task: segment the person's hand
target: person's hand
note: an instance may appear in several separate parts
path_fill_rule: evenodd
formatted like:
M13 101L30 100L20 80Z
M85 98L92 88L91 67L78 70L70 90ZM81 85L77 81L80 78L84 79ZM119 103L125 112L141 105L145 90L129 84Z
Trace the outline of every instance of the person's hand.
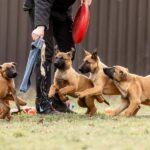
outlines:
M37 28L32 31L32 38L34 41L38 39L39 38L43 38L44 37L44 33L45 27L43 26L38 26Z
M92 1L93 0L81 0L81 6L82 4L82 3L87 2L89 6L91 5Z

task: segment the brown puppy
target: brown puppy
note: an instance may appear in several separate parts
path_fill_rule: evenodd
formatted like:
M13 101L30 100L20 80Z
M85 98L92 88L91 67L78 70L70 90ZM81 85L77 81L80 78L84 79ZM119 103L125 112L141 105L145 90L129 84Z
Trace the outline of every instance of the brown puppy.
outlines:
M129 73L128 69L120 66L113 66L115 67L104 68L104 71L107 76L111 78L118 89L121 92L122 96L122 104L114 110L109 111L110 115L116 115L125 110L124 115L125 116L127 117L132 116L136 114L140 108L140 104L149 105L150 103L150 91L149 93L150 85L150 76L146 76L144 77Z
M54 64L57 69L54 76L54 82L50 88L49 95L49 97L52 97L58 89L58 93L62 101L66 101L66 95L70 95L71 96L76 97L75 92L80 92L87 89L92 88L93 86L92 82L85 76L78 73L73 69L72 64L72 53L74 53L73 49L72 51L71 51L67 53L57 51ZM84 107L85 107L88 109L86 113L87 114L90 116L94 115L97 109L94 103L94 101L95 97L99 103L104 102L104 100L102 96L87 96L84 98L79 98L78 101L79 106Z
M90 52L85 51L85 56L83 62L79 68L79 71L82 73L90 73L89 79L90 78L94 85L94 87L87 89L81 92L77 92L76 94L81 98L86 96L90 96L99 94L112 95L116 95L120 94L119 90L116 87L110 78L104 74L103 69L103 68L107 66L101 62L96 50L94 50L93 53L88 53Z
M15 85L14 80L14 79L17 75L16 69L15 65L17 65L13 62L9 62L11 63L5 63L1 65L0 66L0 86L1 84L0 91L0 99L2 100L9 94L11 94L13 98L13 100L14 100L19 111L20 111L20 108L18 100L16 93Z

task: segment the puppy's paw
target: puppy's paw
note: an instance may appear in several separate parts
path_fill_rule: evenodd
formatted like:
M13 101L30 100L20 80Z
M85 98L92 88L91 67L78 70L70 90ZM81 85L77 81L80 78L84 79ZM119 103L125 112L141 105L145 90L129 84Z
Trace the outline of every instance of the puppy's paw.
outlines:
M113 109L109 108L105 109L105 114L108 116L115 116L115 113Z
M81 92L75 92L76 93L74 94L80 98L84 98L85 97L83 93Z
M129 112L129 111L125 111L122 115L124 117L129 117L133 115Z
M69 100L69 98L65 95L61 94L61 92L58 92L59 97L61 100L61 101L65 102Z
M51 98L54 96L54 93L48 93L48 97Z
M22 99L19 97L17 97L17 101L20 106L24 106L28 104L27 103L24 99Z
M59 90L60 89L56 89L54 90L50 90L48 94L49 99L50 98L54 97L55 94L58 94Z
M80 96L80 92L75 92L76 97L77 96Z
M11 115L8 115L7 118L8 122L9 121L13 118Z

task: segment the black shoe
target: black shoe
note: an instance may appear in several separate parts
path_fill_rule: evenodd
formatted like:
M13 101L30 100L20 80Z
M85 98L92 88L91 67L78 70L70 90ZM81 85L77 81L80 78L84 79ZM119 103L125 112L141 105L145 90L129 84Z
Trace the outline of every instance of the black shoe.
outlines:
M52 107L52 103L48 100L42 99L36 99L36 107L37 113L42 114L60 114L60 112L59 112Z
M56 94L54 96L50 98L50 100L52 103L52 107L58 111L60 112L67 113L76 113L70 109L68 105L67 107L67 104L61 101L61 99L59 97L58 93L54 93Z

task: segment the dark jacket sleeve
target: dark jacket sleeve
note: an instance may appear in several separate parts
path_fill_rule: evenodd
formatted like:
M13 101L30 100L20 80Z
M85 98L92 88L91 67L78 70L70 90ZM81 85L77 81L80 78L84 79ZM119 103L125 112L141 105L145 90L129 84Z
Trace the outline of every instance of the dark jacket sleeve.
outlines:
M34 21L35 27L40 26L45 26L48 30L49 26L49 20L51 12L51 9L53 5L53 2L56 0L34 0L35 8L34 17Z
M29 11L34 9L34 0L25 0L23 6L24 11Z

